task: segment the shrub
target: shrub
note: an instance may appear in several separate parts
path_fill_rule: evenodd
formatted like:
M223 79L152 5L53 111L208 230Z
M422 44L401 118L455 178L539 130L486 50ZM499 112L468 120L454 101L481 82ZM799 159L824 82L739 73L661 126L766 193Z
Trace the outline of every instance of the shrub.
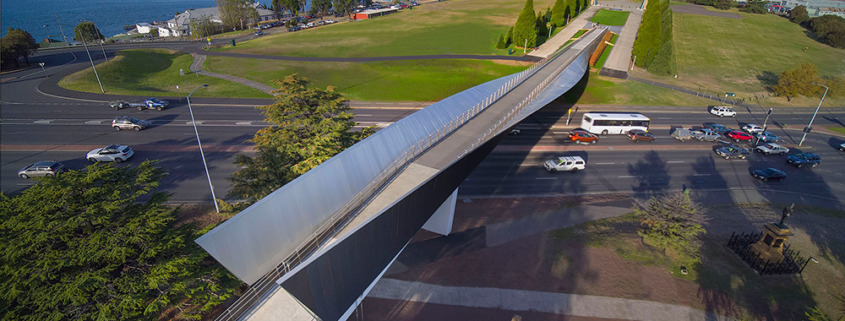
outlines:
M504 40L504 36L501 34L500 34L497 40L496 44L496 48L499 49L504 49L507 47Z
M788 15L789 19L793 22L799 24L801 24L809 20L809 17L806 8L806 6L800 5L802 6L797 6L790 11Z

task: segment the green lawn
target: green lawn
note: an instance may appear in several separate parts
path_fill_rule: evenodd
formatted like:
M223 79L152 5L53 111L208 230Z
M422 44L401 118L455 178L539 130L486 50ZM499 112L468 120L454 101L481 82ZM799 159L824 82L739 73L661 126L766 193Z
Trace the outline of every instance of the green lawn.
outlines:
M807 35L807 30L776 15L746 14L731 8L730 12L737 12L744 19L735 19L675 13L673 17L674 25L674 39L678 68L678 78L655 76L636 70L635 75L694 89L707 87L709 93L734 92L740 98L769 95L768 87L776 83L778 74L807 62L816 64L822 75L845 75L845 50L833 48L818 42ZM762 100L763 106L808 106L818 103L818 98L799 98L789 102L779 97ZM825 106L842 106L845 102L844 98L832 98Z
M841 127L828 127L827 129L838 133L845 134L845 128Z
M184 96L188 88L195 88L203 84L209 84L208 88L196 92L193 96L202 97L261 98L267 98L271 96L253 88L224 80L200 75L198 79L189 69L192 59L191 54L175 53L160 49L140 49L119 51L116 57L107 63L99 64L97 68L100 79L107 94L137 95L148 96ZM68 76L60 81L59 85L64 88L78 91L100 93L100 89L92 70L87 69ZM180 76L179 69L185 70L186 76ZM177 84L181 89L176 89Z
M583 29L582 29L578 31L577 31L575 35L573 35L572 39L576 39L581 37L587 30Z
M645 105L650 106L705 106L712 105L713 101L655 86L636 82L607 77L600 77L596 72L591 72L587 77L583 79L572 89L563 95L564 103L593 104Z
M604 9L600 9L590 20L591 22L600 23L598 24L609 26L624 26L630 12L624 11L616 11Z
M422 60L355 63L321 62L298 62L276 61L209 56L204 69L212 71L236 75L273 86L273 80L282 79L289 74L298 73L311 81L312 85L318 87L334 86L349 99L358 100L406 101L434 101L442 99L481 83L524 70L525 66L506 65L488 61L466 60Z
M269 35L241 43L234 47L225 47L217 50L261 54L318 57L362 57L408 55L462 54L486 54L507 55L507 49L495 49L495 43L499 34L505 34L509 27L513 26L525 2L520 0L455 0L432 3L377 18L329 25L297 32ZM541 11L554 4L553 0L534 0L534 11Z
M602 70L601 69L606 61L611 51L613 50L613 46L607 46L603 51L601 55L597 61L594 67L598 70Z

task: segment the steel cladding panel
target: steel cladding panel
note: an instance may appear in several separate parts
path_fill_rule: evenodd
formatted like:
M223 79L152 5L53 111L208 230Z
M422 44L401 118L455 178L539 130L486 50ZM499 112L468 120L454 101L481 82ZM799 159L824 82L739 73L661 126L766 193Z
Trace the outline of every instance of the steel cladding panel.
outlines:
M515 75L510 75L469 89L445 99L402 119L349 148L285 185L199 238L195 241L238 278L250 285L280 263L311 236L321 224L350 200L378 175L397 160L405 156L405 152L475 106L485 98L491 95Z
M346 237L334 243L318 257L306 266L287 275L287 279L281 283L282 287L323 320L337 320L357 299L402 248L417 232L437 209L501 140L504 134L501 134L442 171L391 206L375 216L354 232L348 233ZM351 282L335 283L339 280L356 280Z

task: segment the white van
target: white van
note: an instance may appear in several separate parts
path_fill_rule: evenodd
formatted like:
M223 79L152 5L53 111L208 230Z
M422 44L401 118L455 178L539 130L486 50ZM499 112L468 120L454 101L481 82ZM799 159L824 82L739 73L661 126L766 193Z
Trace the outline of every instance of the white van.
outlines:
M580 156L563 156L545 162L544 166L549 172L566 171L576 173L580 170L584 170L586 163Z

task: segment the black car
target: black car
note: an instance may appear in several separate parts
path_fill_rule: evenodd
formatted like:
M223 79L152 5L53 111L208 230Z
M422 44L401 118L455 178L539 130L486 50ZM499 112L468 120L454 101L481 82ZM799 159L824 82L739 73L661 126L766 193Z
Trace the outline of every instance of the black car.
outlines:
M768 168L760 170L756 170L751 173L752 176L765 182L769 180L776 180L781 181L785 179L787 175L782 171L772 168Z

